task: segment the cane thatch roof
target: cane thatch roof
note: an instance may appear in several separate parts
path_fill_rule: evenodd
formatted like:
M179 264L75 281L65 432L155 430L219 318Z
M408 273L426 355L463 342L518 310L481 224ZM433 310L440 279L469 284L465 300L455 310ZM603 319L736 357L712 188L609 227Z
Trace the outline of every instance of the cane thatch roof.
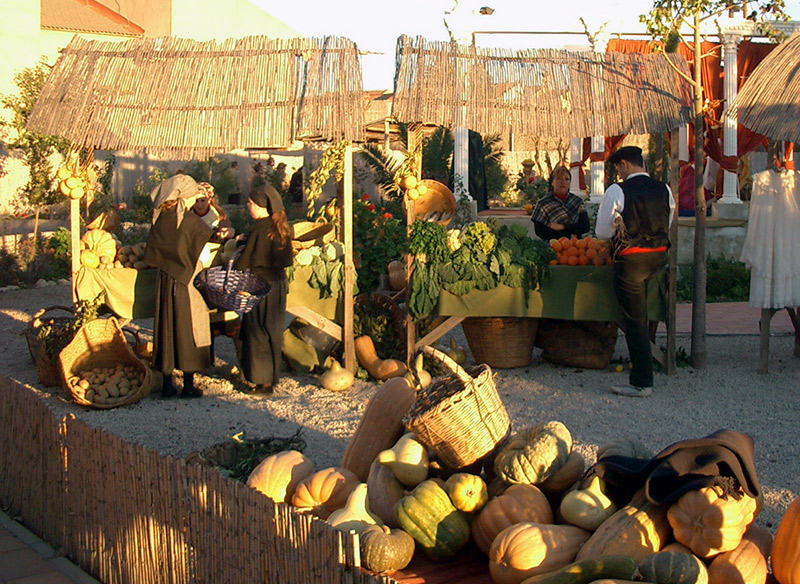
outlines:
M399 121L429 123L449 126L462 125L481 133L506 133L510 127L517 134L536 136L556 136L579 137L672 131L689 120L691 105L688 86L673 70L662 55L578 52L548 49L514 51L506 49L485 49L403 36L398 38L396 64L393 114ZM674 59L683 72L689 74L688 66L684 59ZM454 120L458 106L462 120ZM457 77L464 80L456 90Z
M756 67L743 85L729 111L729 115L736 115L739 122L750 130L776 140L800 142L800 74L800 33L795 33L788 40L771 51Z
M351 41L333 36L322 39L274 39L259 37L203 42L168 37L132 39L124 42L90 41L76 36L64 50L44 85L29 118L28 128L36 132L61 136L80 146L112 150L137 150L200 158L238 148L259 147L281 148L289 146L295 139L360 140L363 133L363 92L358 47Z

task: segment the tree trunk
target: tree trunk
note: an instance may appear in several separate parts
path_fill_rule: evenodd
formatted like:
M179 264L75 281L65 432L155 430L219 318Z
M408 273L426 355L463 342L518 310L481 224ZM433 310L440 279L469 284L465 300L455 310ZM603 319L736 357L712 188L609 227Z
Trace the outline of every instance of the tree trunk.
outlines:
M701 50L699 30L699 16L696 12L694 19L694 68L693 77L694 99L694 121L695 201L695 231L693 256L694 268L691 343L691 363L693 368L700 369L705 367L707 354L706 345L706 295L707 273L705 243L706 237L706 204L703 185L703 148L704 138L703 93L701 79Z
M39 221L41 208L41 205L36 205L35 208L34 222L33 237L34 242L36 242L38 238Z

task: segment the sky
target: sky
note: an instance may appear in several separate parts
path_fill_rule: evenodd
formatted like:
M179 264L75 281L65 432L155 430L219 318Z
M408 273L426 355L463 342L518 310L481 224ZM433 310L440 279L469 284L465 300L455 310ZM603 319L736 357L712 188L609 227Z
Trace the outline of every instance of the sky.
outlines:
M604 32L645 32L638 15L648 13L653 5L653 0L569 0L563 4L557 0L411 0L392 2L385 0L249 0L306 37L341 36L354 41L360 50L370 53L362 56L363 89L393 89L393 82L396 40L399 35L420 36L433 41L444 41L450 38L443 22L446 16L451 30L469 41L469 31L583 31L581 16L592 34L606 23ZM576 46L589 46L586 35L557 36L549 35L492 34L476 36L476 46L506 48L568 48ZM800 0L785 0L786 11L794 20L800 20ZM483 5L495 9L491 15L483 15L478 12Z

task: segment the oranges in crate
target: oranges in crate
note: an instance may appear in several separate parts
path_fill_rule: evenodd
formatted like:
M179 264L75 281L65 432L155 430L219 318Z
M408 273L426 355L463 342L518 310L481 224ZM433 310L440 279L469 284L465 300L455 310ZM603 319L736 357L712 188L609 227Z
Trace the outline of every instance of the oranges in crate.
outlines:
M564 237L550 240L550 246L556 254L557 258L548 263L555 265L584 266L592 265L597 266L612 265L613 261L609 249L608 242L590 237L579 239L573 235L571 238Z

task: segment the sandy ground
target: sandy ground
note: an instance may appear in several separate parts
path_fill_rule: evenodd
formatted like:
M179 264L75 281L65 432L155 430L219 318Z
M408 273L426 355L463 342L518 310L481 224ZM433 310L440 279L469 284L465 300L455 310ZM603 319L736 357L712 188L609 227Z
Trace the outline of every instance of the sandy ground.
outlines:
M759 337L755 335L708 336L708 366L702 371L681 367L675 376L657 375L654 395L646 400L618 397L608 393L609 386L626 382L627 375L611 370L583 370L552 365L541 360L538 348L529 367L497 371L496 384L516 430L542 421L559 419L572 431L576 447L591 463L598 445L620 437L635 437L655 452L679 440L702 437L722 428L748 433L754 438L756 471L765 493L765 506L757 522L774 530L787 505L800 494L800 361L792 357L793 338L784 334L772 338L769 375L756 374ZM21 333L33 313L41 307L69 303L69 287L61 285L39 289L0 292L0 373L25 383L59 415L72 413L92 426L102 427L130 441L179 458L218 443L243 430L249 438L290 437L299 427L308 446L305 451L319 469L337 464L376 384L359 381L345 393L331 393L318 386L315 377L283 377L273 397L247 395L234 373L236 363L232 340L223 337L216 342L217 365L200 379L206 396L198 400L161 400L156 392L135 405L107 410L92 410L69 402L63 389L41 387ZM615 360L628 358L621 336L615 352ZM679 335L678 345L689 351L689 337ZM455 333L462 346L467 346L459 327Z

